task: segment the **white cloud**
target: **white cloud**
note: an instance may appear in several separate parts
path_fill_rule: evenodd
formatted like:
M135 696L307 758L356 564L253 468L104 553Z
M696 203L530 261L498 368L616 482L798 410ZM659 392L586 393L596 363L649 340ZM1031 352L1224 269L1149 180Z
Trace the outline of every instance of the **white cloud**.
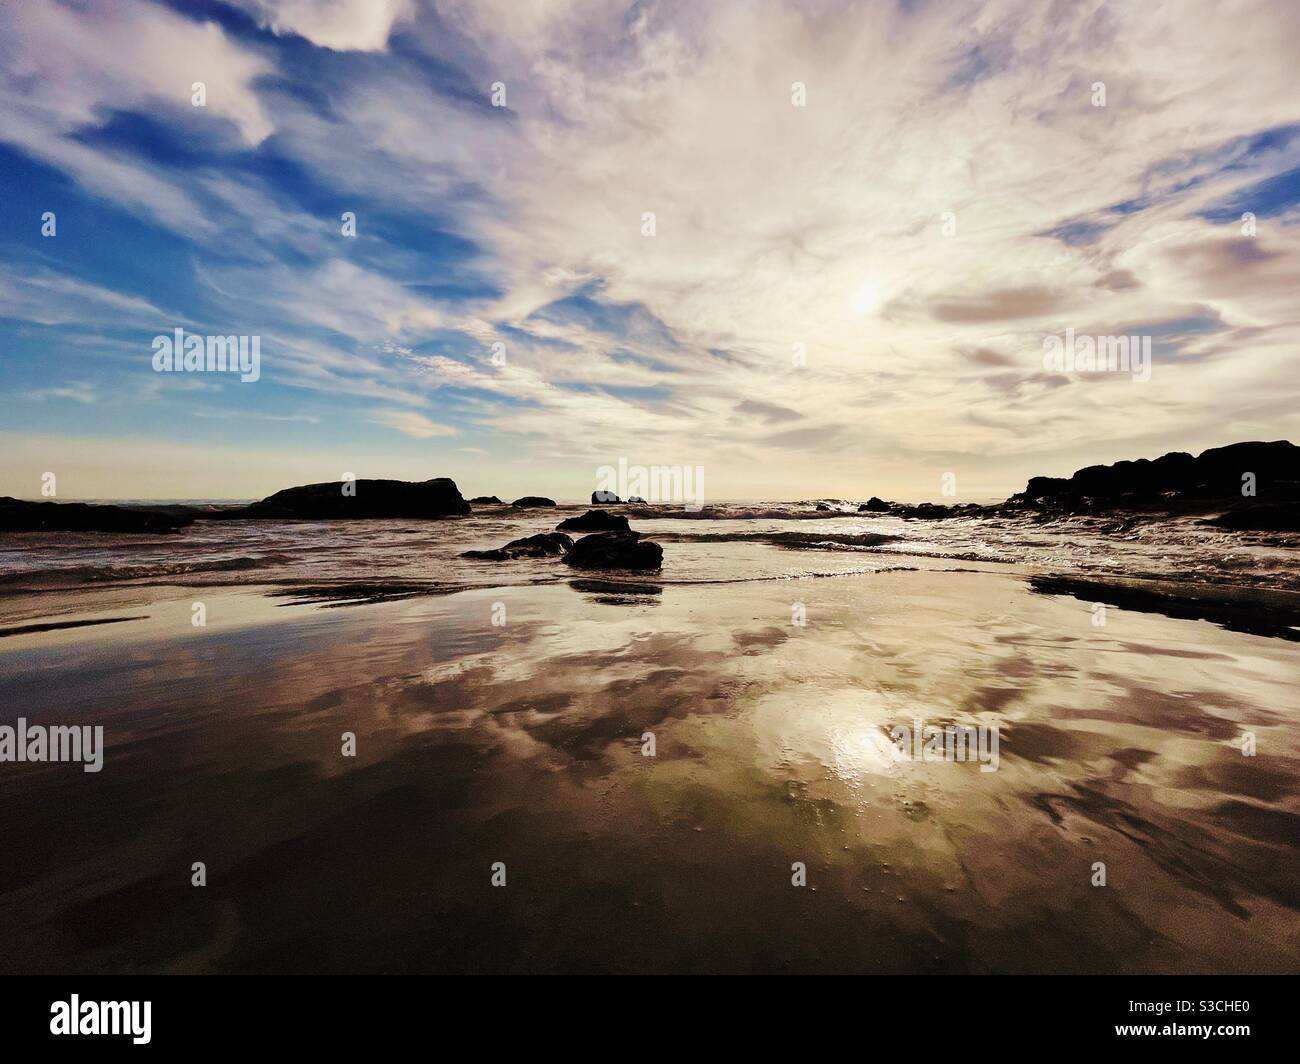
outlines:
M25 271L0 266L0 316L47 325L85 321L89 310L101 315L111 315L115 320L156 324L164 319L163 312L146 300L116 292L112 290L44 269Z
M3 135L117 201L144 207L178 231L240 251L242 264L198 262L199 276L228 308L268 321L267 375L306 388L385 403L381 423L424 439L441 428L414 411L437 387L467 389L466 413L496 434L492 448L549 457L621 450L709 463L717 491L761 469L773 489L928 494L946 468L1005 494L1027 475L1129 456L1149 439L1194 449L1241 435L1277 437L1300 427L1294 292L1300 272L1300 228L1263 218L1254 245L1197 214L1265 171L1221 171L1227 144L1300 121L1291 41L1300 30L1300 8L1261 0L1191 0L1180 7L992 0L982 5L819 5L733 1L633 5L613 0L447 0L429 22L410 4L241 1L263 24L337 50L383 50L396 26L417 46L467 72L469 98L439 91L403 57L339 60L328 112L255 84L269 60L162 8L145 20L150 47L187 42L225 69L220 108L249 145L274 128L276 152L393 213L425 214L479 247L473 270L502 294L456 310L417 287L446 279L382 265L410 261L410 249L346 258L333 245L336 221L309 218L247 177L203 171L190 183L72 139L108 106L179 109L171 60L151 65L127 37L144 7L124 0L116 22L97 4L6 14ZM1070 328L1102 332L1197 316L1221 319L1224 331L1188 335L1155 366L1151 383L1051 381L1041 371L1041 335ZM579 316L541 320L535 311L582 288L601 306L641 307L671 333L623 337ZM495 368L435 350L442 329L509 346L508 364ZM1068 243L1045 233L1082 220L1097 225L1092 242ZM491 82L507 84L509 110L486 105ZM14 281L0 275L0 307L18 303ZM1107 107L1090 106L1093 82L1107 83ZM794 81L807 85L807 107L791 106ZM646 211L655 212L657 235L641 235ZM753 411L790 410L777 426ZM1151 205L1124 213L1112 205L1137 199ZM354 346L313 338L328 328ZM794 344L806 351L806 368L791 365ZM1300 164L1282 154L1270 172Z
M435 423L423 415L407 410L379 410L373 412L372 423L385 425L413 438L424 439L457 435L455 429Z
M278 34L292 33L300 35L318 46L338 51L379 51L385 49L395 25L410 18L414 11L412 0L229 0L253 16L260 24Z
M95 1L78 7L54 3L6 4L0 11L0 25L7 40L3 87L6 105L43 121L49 134L98 125L106 109L127 110L155 103L173 112L209 114L230 120L248 144L258 144L273 130L253 87L253 80L271 70L270 63L232 43L217 24L196 22L157 5L134 0ZM207 85L206 108L194 108L190 98L194 81Z

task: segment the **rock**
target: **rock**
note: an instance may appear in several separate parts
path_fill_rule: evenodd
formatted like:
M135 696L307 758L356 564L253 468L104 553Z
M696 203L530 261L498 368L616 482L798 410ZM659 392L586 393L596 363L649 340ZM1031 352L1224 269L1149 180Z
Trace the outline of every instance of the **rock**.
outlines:
M827 504L823 503L818 503L815 508L817 512L830 512L834 509Z
M1287 441L1251 442L1209 449L1196 456L1183 452L1171 452L1153 460L1144 459L1084 467L1068 478L1031 477L1024 492L1013 495L1009 504L1077 512L1117 506L1133 508L1184 508L1199 501L1240 499L1243 485L1252 477L1256 494L1271 501L1300 500L1300 448Z
M556 502L550 498L531 496L526 496L514 501L511 505L515 507L527 508L544 507L552 507L556 506Z
M889 504L877 497L873 496L865 503L858 507L859 512L887 512L891 509Z
M0 497L0 532L57 531L153 534L173 532L192 523L193 517L188 514L168 513L110 505L98 505L79 503L30 502L9 497Z
M558 532L550 532L523 538L509 542L504 547L482 551L463 551L463 557L493 560L510 560L523 557L540 557L566 554L575 544L571 537Z
M1293 502L1280 504L1260 503L1239 504L1218 517L1205 523L1221 528L1246 531L1265 531L1300 532L1300 503Z
M591 496L591 504L617 504L621 502L619 498L615 493L607 491L594 491Z
M633 531L604 532L586 536L576 541L564 559L565 563L581 568L647 570L661 568L663 552L660 544L640 540L640 534Z
M954 510L947 506L928 502L915 505L893 504L890 508L890 513L898 517L936 520L954 516Z
M374 479L355 480L355 494L343 494L344 482L329 482L285 489L247 507L208 516L219 519L421 519L461 515L470 513L470 505L462 497L454 482L448 478L437 478L421 482Z
M610 531L630 531L628 520L625 516L611 514L603 509L590 510L583 515L566 519L556 527L561 530L587 532Z
M503 501L499 498L495 496L482 496L476 497L469 500L471 504L480 505L504 505Z
M628 504L648 504L644 498L633 495L626 500Z

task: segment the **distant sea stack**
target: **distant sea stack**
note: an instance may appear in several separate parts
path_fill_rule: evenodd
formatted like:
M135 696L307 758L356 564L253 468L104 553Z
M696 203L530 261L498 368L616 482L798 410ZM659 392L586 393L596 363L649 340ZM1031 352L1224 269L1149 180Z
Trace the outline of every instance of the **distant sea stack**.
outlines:
M452 479L443 477L420 482L360 479L353 482L328 482L285 489L247 507L212 515L224 519L423 519L465 515L471 510Z
M558 531L598 532L603 531L630 531L628 519L621 515L612 514L602 509L588 510L584 515L566 519L557 526Z
M527 496L516 500L512 504L512 506L523 508L554 507L558 504L550 498L531 496Z
M9 497L0 497L0 532L34 532L51 531L155 534L173 532L192 523L192 516L141 509L131 509L113 505L98 505L79 503L30 502Z
M618 504L622 501L614 492L597 490L593 492L591 496L591 502L593 505L600 504Z
M1024 492L1011 496L1009 504L1041 509L1087 509L1098 507L1162 508L1185 503L1256 499L1261 503L1300 499L1300 449L1287 441L1244 442L1204 451L1198 456L1175 451L1153 460L1142 459L1082 468L1069 478L1031 477Z
M479 496L471 499L470 503L474 505L504 505L503 501L499 498L495 496Z

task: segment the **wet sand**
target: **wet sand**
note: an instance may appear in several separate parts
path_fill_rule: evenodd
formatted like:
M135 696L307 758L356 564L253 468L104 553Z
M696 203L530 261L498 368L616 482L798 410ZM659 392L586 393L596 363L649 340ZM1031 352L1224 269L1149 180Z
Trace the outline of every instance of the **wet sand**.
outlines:
M192 590L156 587L86 595L62 620L147 614L144 620L12 634L0 643L0 720L105 726L106 759L98 775L69 764L0 765L0 968L8 972L660 971L797 972L1292 972L1300 968L1300 664L1294 642L1118 607L1096 628L1090 601L1033 591L1023 575L979 566L963 571L906 571L725 586L573 583L480 589L330 609L276 598L257 588L203 589L208 627L190 626ZM874 737L918 717L928 724L999 725L1000 766L892 761ZM207 863L207 887L190 886L192 862ZM807 864L807 887L791 886L792 862ZM341 733L356 733L357 757L341 756ZM491 886L493 862L505 862L507 886ZM1092 886L1094 862L1105 862L1107 886ZM1242 756L1243 733L1256 735L1257 756ZM791 624L793 603L806 605L807 626ZM642 755L645 732L655 735L656 757ZM505 603L506 624L493 626L493 604Z

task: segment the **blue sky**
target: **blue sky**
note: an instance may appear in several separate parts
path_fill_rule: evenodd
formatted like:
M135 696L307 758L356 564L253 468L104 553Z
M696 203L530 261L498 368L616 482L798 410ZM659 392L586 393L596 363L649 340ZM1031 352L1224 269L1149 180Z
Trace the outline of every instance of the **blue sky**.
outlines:
M710 498L938 497L942 475L955 472L961 498L1004 497L1033 476L1120 458L1297 435L1300 259L1300 99L1294 91L1295 4L1187 2L1176 11L1090 0L1055 6L1012 0L976 4L538 0L53 0L0 8L0 446L0 493L36 498L48 470L65 498L258 497L290 484L355 476L454 477L466 494L586 496L605 463L704 465ZM1043 336L1150 334L1157 355L1150 380L1044 371ZM179 327L201 335L259 335L262 377L153 372L151 340Z

